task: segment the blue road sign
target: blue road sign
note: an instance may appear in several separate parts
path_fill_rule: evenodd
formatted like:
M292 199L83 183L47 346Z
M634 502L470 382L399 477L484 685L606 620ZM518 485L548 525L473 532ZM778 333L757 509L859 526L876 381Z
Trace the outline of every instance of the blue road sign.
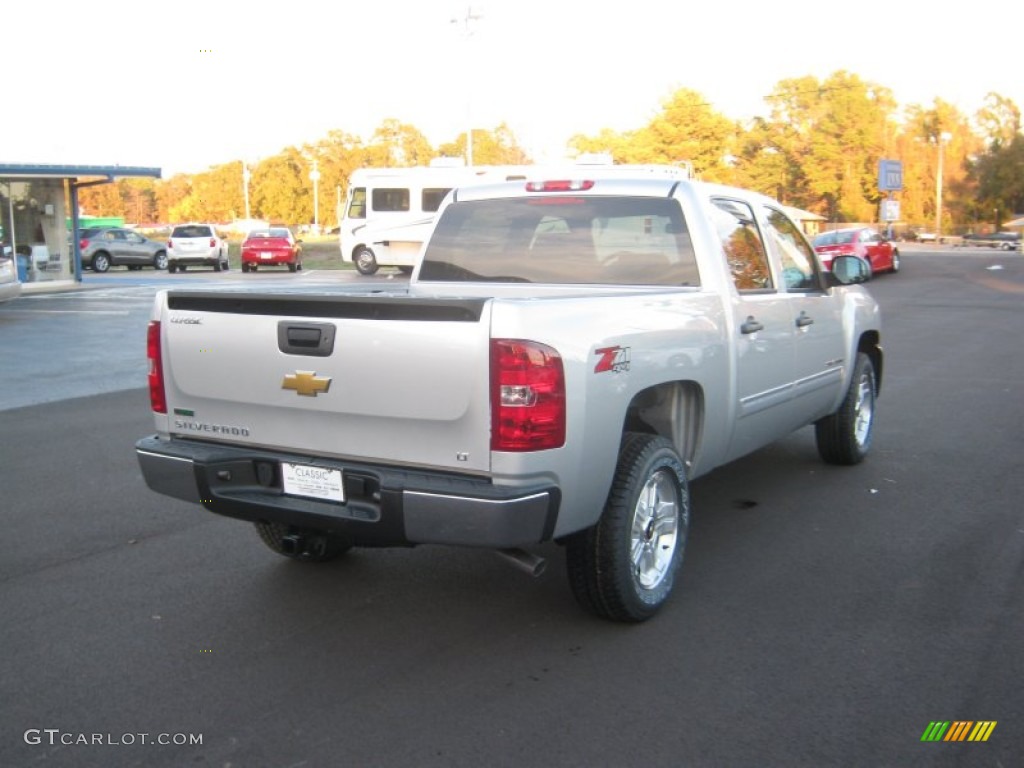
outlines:
M902 162L897 160L889 160L883 159L879 161L879 181L878 186L880 191L897 191L902 190Z

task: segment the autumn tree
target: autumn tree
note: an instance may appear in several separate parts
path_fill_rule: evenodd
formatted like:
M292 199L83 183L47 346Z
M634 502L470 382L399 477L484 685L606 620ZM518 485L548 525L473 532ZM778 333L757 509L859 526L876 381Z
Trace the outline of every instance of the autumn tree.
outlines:
M364 158L366 167L408 167L428 164L436 154L426 137L415 127L401 122L392 117L383 121L374 133L365 149Z
M740 186L758 191L776 199L785 204L805 208L810 201L798 192L807 188L799 153L794 151L795 139L788 124L756 117L737 140L736 153L733 157L733 182Z
M288 147L283 152L259 162L251 171L251 206L255 216L272 222L292 225L312 221L312 187L308 176L312 165L296 147Z
M520 146L514 133L506 123L501 123L492 130L472 129L473 145L473 165L518 165L527 164L531 161L524 149ZM441 144L437 150L437 154L443 157L465 157L467 153L466 140L466 133L462 133L452 142Z
M878 189L878 162L895 149L895 103L889 90L839 70L821 82L811 76L781 81L766 99L770 107L776 150L786 154L786 164L797 169L800 185L794 192L791 204L820 214L833 221L876 221L882 193Z
M118 180L117 185L121 200L126 221L138 224L151 223L157 220L156 185L156 180L149 178L126 178Z
M353 171L365 164L366 148L359 137L337 130L329 132L327 136L313 144L305 145L302 150L303 155L312 159L316 159L321 176L319 184L319 222L332 221L336 224L340 224L343 195L347 193L348 181Z
M124 204L118 186L113 183L103 183L80 188L78 192L79 209L81 214L95 216L125 216Z
M570 139L569 146L578 153L608 153L616 163L653 163L676 164L688 161L698 177L712 181L725 181L731 172L727 163L737 130L736 125L713 109L705 97L693 90L680 89L664 102L661 111L647 125L634 130L618 134L606 129L594 136L577 135Z
M969 178L967 157L981 150L981 143L972 130L967 117L951 104L936 98L931 106L912 105L906 109L899 144L898 154L904 169L904 188L900 193L902 218L933 230L938 224L937 219L939 166L941 155L943 204L941 230L944 235L961 228L971 215L972 201L976 195L976 184Z

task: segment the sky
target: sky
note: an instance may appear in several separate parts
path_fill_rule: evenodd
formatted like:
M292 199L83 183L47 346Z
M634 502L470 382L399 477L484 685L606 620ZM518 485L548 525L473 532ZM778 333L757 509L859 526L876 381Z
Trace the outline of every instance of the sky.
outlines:
M640 129L678 88L694 89L724 116L742 121L768 112L763 100L781 80L809 76L823 79L841 69L891 90L899 105L932 105L937 97L972 115L993 91L1024 108L1024 6L992 0L950 5L919 0L853 0L844 4L807 0L704 2L672 0L631 0L617 4L586 0L483 0L475 4L436 0L381 0L359 3L294 0L275 4L148 0L52 1L48 3L8 3L0 16L4 28L5 94L0 111L0 162L129 165L161 168L165 178L237 160L253 162L340 130L367 140L386 118L419 128L434 145L455 140L469 126L491 130L504 121L535 161L562 159L572 135Z

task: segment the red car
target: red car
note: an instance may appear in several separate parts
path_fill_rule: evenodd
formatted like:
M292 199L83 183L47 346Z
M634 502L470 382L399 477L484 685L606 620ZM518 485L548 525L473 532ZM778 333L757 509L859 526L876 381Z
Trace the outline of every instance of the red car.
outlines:
M896 246L874 229L858 227L842 229L821 233L815 237L812 244L818 255L824 269L830 270L832 261L836 256L849 255L857 256L867 261L870 265L872 273L885 271L898 272L900 268L900 255Z
M241 267L243 272L256 272L259 266L278 265L286 265L291 272L302 270L301 241L294 238L289 229L281 227L275 227L267 229L252 230L241 245Z

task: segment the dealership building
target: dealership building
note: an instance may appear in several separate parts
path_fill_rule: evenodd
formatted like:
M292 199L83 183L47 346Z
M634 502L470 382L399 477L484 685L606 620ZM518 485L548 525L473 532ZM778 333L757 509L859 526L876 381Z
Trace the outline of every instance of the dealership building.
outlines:
M15 254L19 277L24 284L48 281L80 282L82 278L81 259L77 235L82 223L78 201L79 190L95 185L111 183L121 178L134 177L161 178L161 170L156 168L121 166L15 164L0 164L0 239L4 253Z

